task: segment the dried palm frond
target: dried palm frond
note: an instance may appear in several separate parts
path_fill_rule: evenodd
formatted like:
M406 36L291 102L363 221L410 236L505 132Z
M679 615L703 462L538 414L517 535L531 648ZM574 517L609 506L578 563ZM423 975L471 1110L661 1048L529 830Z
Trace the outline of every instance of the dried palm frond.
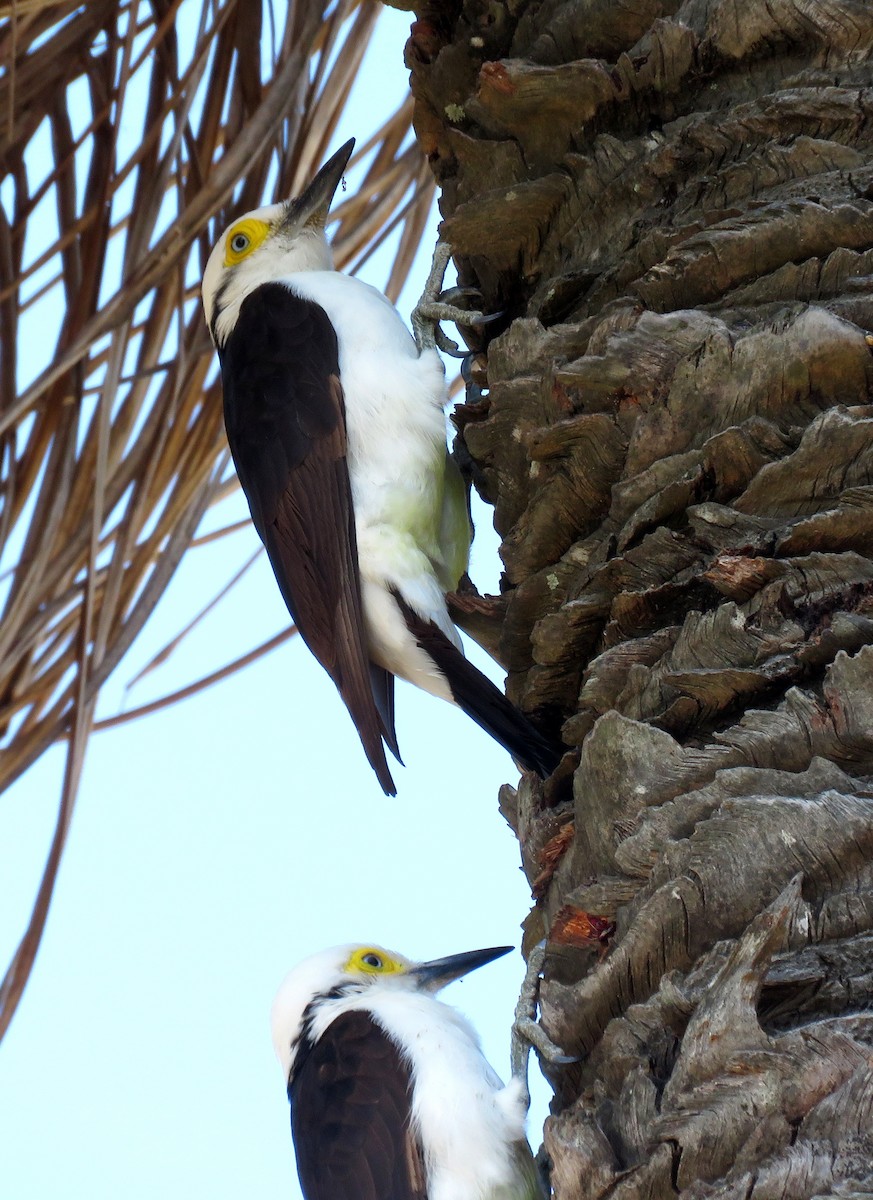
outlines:
M26 982L44 925L99 692L151 615L209 508L236 486L228 462L214 362L199 303L200 273L215 237L235 214L294 192L325 157L380 9L368 0L296 0L288 6L284 28L276 29L271 6L243 0L91 0L89 4L18 2L0 6L0 156L3 168L0 189L0 603L0 790L16 779L56 740L67 738L68 748L57 825L31 920L0 989L0 1037L7 1027ZM336 261L346 268L364 259L392 227L400 232L388 291L396 296L410 266L433 196L426 165L409 138L411 107L405 104L378 129L362 130L357 159L369 161L361 187L337 208Z

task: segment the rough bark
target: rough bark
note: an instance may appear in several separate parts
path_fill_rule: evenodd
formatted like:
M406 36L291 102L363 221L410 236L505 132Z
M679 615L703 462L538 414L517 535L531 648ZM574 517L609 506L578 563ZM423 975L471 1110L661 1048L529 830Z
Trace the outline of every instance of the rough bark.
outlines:
M503 790L502 809L517 831L536 902L526 924L527 943L549 939L541 1008L547 1030L580 1064L551 1072L557 1097L544 1134L558 1200L858 1196L873 1191L873 786L873 106L873 9L858 0L467 0L420 6L408 47L418 135L442 189L443 227L462 276L502 318L477 345L466 403L457 410L461 456L495 513L505 569L502 595L457 608L474 612L477 635L507 666L509 695L547 728L560 729L570 752L555 778Z

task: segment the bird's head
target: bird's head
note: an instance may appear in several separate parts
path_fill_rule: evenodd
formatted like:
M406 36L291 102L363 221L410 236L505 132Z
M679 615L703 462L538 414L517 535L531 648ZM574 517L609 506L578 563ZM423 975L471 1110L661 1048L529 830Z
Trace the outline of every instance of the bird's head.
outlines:
M353 944L328 949L303 960L285 977L273 1004L271 1016L273 1043L287 1081L295 1058L298 1043L307 1023L312 1021L320 1004L358 994L365 994L377 988L433 994L454 980L510 952L514 948L505 946L472 951L425 962L415 962L377 945Z
M232 223L221 236L210 254L204 273L201 290L206 319L215 345L222 345L234 326L242 300L257 287L298 271L333 269L332 252L324 233L331 203L355 144L351 138L326 162L303 192L295 198L249 212Z

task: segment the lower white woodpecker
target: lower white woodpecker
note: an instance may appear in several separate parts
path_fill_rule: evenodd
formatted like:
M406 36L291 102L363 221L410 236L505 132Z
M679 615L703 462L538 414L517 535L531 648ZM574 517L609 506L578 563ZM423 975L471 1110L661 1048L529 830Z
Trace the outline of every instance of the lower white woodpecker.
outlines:
M272 1037L287 1086L298 1173L304 1200L539 1200L544 1193L524 1131L526 1113L522 1084L515 1078L505 1087L481 1052L477 1034L461 1014L434 996L447 983L509 952L511 946L485 949L418 964L375 945L347 945L326 950L301 962L284 980L272 1008Z
M333 679L357 727L365 751L386 793L395 794L384 746L400 759L394 725L394 676L399 676L461 707L525 767L547 775L561 755L480 671L467 662L444 600L466 571L471 535L464 485L446 447L445 408L448 398L442 363L433 345L419 347L390 301L374 287L336 271L324 230L330 205L354 145L351 139L329 160L299 197L245 214L223 233L207 261L202 288L205 316L221 362L226 432L238 475L285 601L304 640Z

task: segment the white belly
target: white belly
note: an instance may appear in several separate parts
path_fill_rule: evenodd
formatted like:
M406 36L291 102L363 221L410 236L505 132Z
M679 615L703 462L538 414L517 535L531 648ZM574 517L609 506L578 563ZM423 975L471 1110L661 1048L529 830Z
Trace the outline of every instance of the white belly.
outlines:
M446 444L445 407L448 399L443 366L435 350L419 355L414 340L393 305L378 290L351 277L330 271L307 271L286 278L295 292L323 306L338 334L340 372L345 399L350 474L358 529L384 524L409 528L414 532L437 519L433 503L434 479L441 480Z

